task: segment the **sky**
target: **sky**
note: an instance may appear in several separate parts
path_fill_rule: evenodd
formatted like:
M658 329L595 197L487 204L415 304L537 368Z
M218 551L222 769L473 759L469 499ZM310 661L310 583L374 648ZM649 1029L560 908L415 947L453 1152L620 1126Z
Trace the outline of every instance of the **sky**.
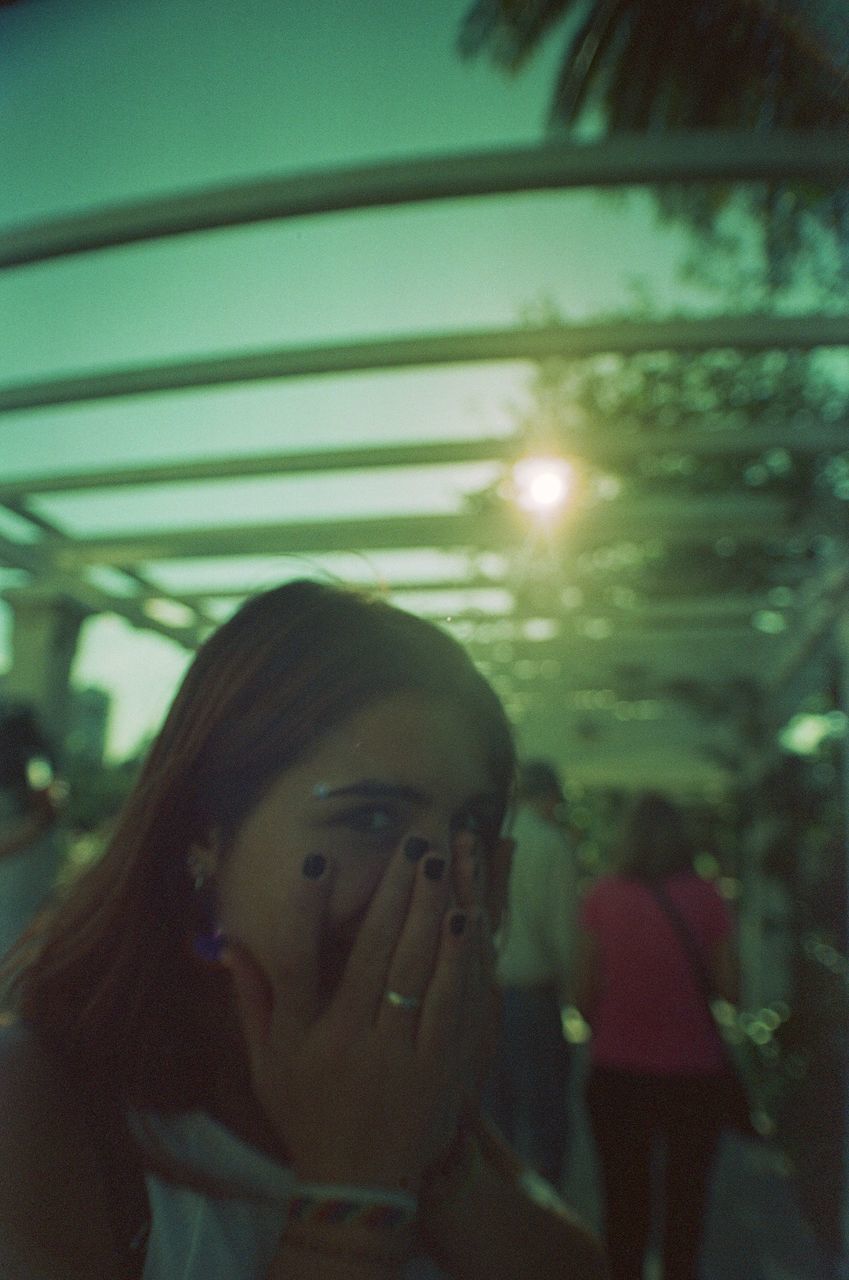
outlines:
M0 14L0 228L122 201L263 177L417 156L532 143L540 139L559 52L556 41L518 77L509 80L483 62L461 63L454 48L466 0L374 0L355 6L348 0L243 0L239 5L212 0L22 0ZM648 281L661 309L681 298L675 271L686 244L679 234L655 227L648 198L551 193L339 215L204 234L27 267L0 276L0 382L128 364L272 346L515 323L527 308L549 300L568 320L601 316L629 306L634 281ZM527 370L503 365L234 387L189 397L178 394L11 415L0 426L0 473L12 477L170 459L384 441L506 434L523 402ZM244 519L244 511L326 512L437 508L486 481L483 470L422 491L422 476L398 477L390 496L331 479L243 484L240 490L197 489L189 502L162 489L44 498L39 510L79 534ZM104 616L86 624L73 677L78 684L97 683L115 695L109 752L123 756L157 724L187 658L168 642ZM9 613L0 605L0 671L9 661ZM187 586L210 566L181 566Z

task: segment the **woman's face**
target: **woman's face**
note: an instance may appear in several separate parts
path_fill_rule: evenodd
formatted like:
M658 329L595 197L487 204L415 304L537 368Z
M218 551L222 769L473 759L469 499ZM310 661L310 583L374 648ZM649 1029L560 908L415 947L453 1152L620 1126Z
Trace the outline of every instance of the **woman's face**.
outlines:
M468 827L491 832L501 806L486 765L484 745L466 718L450 700L404 692L369 704L332 728L296 765L280 774L242 823L231 849L217 865L220 925L227 936L246 947L270 977L274 972L279 939L278 920L282 896L309 854L324 854L335 868L323 958L328 980L338 977L359 925L389 860L408 834L423 836L444 855L450 856L454 836Z

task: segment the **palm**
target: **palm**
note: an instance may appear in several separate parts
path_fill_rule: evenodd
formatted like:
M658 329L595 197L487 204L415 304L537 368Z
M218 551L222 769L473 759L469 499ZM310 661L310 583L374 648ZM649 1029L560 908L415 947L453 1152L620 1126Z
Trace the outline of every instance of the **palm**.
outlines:
M849 128L849 12L840 0L737 0L593 0L586 7L580 0L474 0L464 19L459 38L460 53L466 57L486 52L506 71L517 72L539 45L562 27L565 34L564 54L549 108L549 128L573 130L589 124L606 132L625 131L648 132L676 129L820 129L841 131ZM749 197L751 207L773 227L769 257L781 276L799 248L802 214L810 209L839 235L847 218L843 196L824 199L821 192L775 190ZM663 209L685 217L701 231L709 231L717 205L716 193L666 191L660 196Z
M740 0L706 0L682 5L681 0L594 0L577 25L578 0L475 0L465 18L460 38L461 53L468 56L486 49L503 68L516 71L536 48L561 22L569 28L564 57L550 109L551 124L573 126L594 106L602 111L607 129L642 131L657 128L754 127L840 128L849 122L844 78L849 70L849 13L835 0L784 0L772 6Z

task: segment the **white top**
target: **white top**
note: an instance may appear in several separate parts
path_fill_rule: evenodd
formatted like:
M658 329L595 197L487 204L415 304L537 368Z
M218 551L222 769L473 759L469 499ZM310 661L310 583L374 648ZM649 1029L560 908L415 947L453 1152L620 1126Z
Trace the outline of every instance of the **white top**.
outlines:
M281 1236L288 1201L295 1185L292 1171L249 1145L204 1112L192 1112L164 1116L153 1112L129 1117L133 1132L143 1149L164 1151L192 1174L221 1183L214 1193L177 1185L149 1171L145 1174L152 1216L143 1280L265 1280ZM415 1259L404 1270L404 1280L445 1280L443 1273L426 1259Z
M565 836L557 825L541 817L531 808L524 806L519 809L510 831L516 842L509 883L507 912L499 940L498 978L504 986L527 986L551 982L567 989L572 979L577 907L577 878L574 854Z

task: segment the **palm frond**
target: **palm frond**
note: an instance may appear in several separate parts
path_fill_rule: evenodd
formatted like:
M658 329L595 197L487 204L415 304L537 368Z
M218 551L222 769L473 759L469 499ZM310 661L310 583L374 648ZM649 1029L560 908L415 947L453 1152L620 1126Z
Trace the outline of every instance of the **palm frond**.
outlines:
M463 58L473 57L488 46L490 54L499 66L510 72L517 71L532 54L551 29L559 23L570 9L574 9L580 0L475 0L463 19L458 39L458 51Z
M475 0L467 15L460 41L465 56L487 52L498 65L515 71L559 24L566 30L562 61L550 102L549 129L569 132L588 122L606 132L718 129L742 130L821 129L849 134L849 8L846 0ZM801 255L809 238L804 225L812 216L832 233L843 268L849 278L849 195L819 191L811 186L792 188L778 181L770 185L754 185L735 193L718 185L665 187L655 193L661 213L684 221L714 245L720 240L716 214L733 200L743 203L763 228L769 288L789 282L795 255Z
M550 127L569 125L579 120L589 101L592 87L604 81L603 68L614 53L613 44L620 39L634 0L602 0L591 6L585 19L567 41L559 74L549 108L548 121Z
M762 127L767 123L793 127L849 126L849 6L833 0L692 0L590 0L585 14L568 35L561 69L551 102L551 123L561 126L574 126L589 103L606 103L609 129L733 127ZM487 51L498 65L515 71L566 16L578 13L578 0L475 0L463 23L458 45L466 58Z

